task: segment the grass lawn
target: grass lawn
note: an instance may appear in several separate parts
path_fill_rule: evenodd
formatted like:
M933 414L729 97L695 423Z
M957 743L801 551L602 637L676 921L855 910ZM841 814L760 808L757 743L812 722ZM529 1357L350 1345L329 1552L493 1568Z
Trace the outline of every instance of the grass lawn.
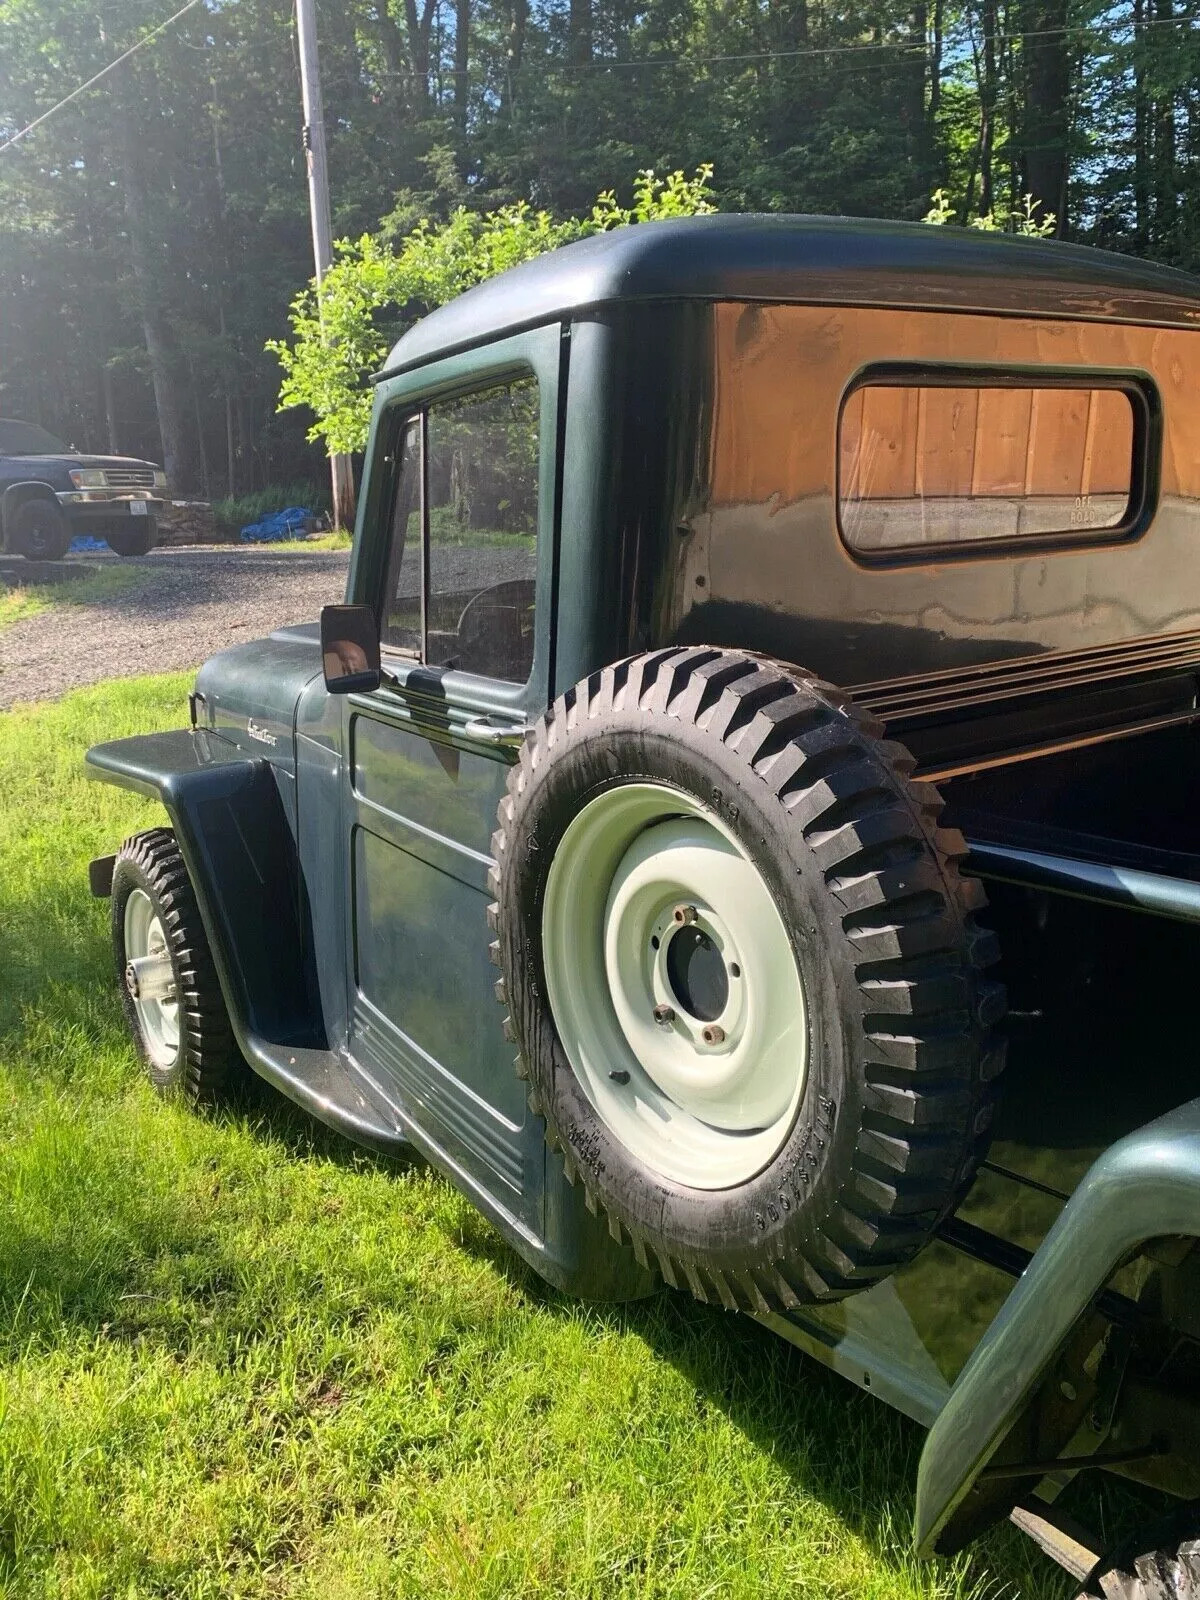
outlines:
M91 574L55 584L21 586L13 588L0 588L0 630L15 622L44 613L57 604L84 604L124 592L137 581L137 570L104 565Z
M0 716L0 1501L0 1598L277 1597L712 1597L1064 1597L1068 1585L1012 1531L1002 1530L968 1561L921 1566L907 1549L920 1431L753 1325L668 1293L631 1308L585 1308L542 1288L441 1178L359 1152L268 1094L241 1113L205 1118L157 1101L135 1067L111 973L106 904L88 899L85 864L134 829L161 820L153 804L82 780L79 758L90 741L183 722L184 675L105 685Z
M324 533L276 541L264 542L258 547L269 553L294 552L349 551L352 547L353 535L348 530L332 530Z

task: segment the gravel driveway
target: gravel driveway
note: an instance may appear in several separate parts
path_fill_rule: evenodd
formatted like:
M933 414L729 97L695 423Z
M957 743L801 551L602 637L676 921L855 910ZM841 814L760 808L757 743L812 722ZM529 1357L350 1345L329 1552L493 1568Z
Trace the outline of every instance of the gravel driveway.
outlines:
M22 701L57 697L70 689L107 679L195 667L219 649L264 635L283 625L316 620L322 604L343 599L350 552L280 552L240 547L187 547L156 551L143 558L86 557L88 565L116 565L133 576L129 588L86 604L64 604L0 630L0 709Z

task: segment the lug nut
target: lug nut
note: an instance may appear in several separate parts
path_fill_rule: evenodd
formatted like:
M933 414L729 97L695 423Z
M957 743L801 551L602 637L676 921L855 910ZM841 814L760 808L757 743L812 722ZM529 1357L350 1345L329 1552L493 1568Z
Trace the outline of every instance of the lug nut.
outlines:
M674 1022L676 1014L671 1006L664 1004L655 1005L653 1013L654 1021L661 1026L668 1026Z
M726 1036L723 1028L718 1025L710 1024L703 1028L701 1036L705 1044L712 1046L718 1045L724 1041Z
M698 914L695 905L685 904L678 904L673 911L673 921L678 925L682 926L696 922Z

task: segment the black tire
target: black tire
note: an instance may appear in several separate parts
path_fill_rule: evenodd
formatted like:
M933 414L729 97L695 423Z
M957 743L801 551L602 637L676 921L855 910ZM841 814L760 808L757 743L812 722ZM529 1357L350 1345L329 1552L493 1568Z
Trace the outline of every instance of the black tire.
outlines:
M142 832L125 841L117 856L112 879L111 920L114 957L126 1018L141 1060L155 1089L165 1096L179 1096L193 1103L215 1104L233 1097L248 1080L248 1070L236 1044L191 882L171 829L158 828ZM141 890L148 898L165 934L178 1000L178 1047L173 1060L160 1064L151 1055L127 976L126 907L133 890Z
M105 540L114 553L123 557L135 557L147 554L157 544L157 520L148 516L141 519L131 520L128 527L105 532Z
M986 1148L1004 1050L995 1030L1003 1011L1003 990L982 975L997 956L994 937L975 922L984 900L979 884L959 877L962 836L936 829L942 801L932 786L910 780L913 759L842 693L788 666L744 653L694 647L661 651L606 668L558 699L525 740L499 809L489 914L508 1034L520 1047L517 1069L571 1180L581 1179L590 1205L607 1213L611 1229L670 1282L704 1299L759 1312L840 1298L880 1279L914 1256L963 1195ZM542 954L542 907L549 867L566 827L592 797L636 779L681 788L717 810L765 881L783 918L810 1006L808 1076L792 1128L776 1157L746 1184L714 1191L683 1187L639 1166L594 1110L565 1054L548 1001Z
M44 495L39 495L20 504L7 520L7 543L10 550L29 559L60 560L67 554L72 536L67 520L57 502Z
M1200 1600L1200 1502L1178 1508L1170 1516L1123 1543L1100 1561L1081 1589L1079 1600Z

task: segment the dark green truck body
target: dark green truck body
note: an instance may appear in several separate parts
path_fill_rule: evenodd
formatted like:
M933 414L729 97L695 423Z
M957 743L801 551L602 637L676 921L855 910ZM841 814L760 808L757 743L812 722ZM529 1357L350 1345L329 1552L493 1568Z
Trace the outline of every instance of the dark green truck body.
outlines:
M921 1550L952 1550L1020 1504L1054 1525L1053 1501L1089 1462L1177 1497L1200 1498L1200 1088L1188 1039L1200 930L1197 686L1200 655L1200 388L1200 285L1180 275L1089 252L937 230L784 218L713 218L626 230L518 269L427 318L397 346L379 380L346 600L382 609L404 425L441 401L519 381L536 385L536 463L528 475L535 539L479 546L474 590L535 601L527 676L489 673L464 607L456 636L437 611L458 556L427 533L411 599L418 646L384 645L389 679L362 695L328 693L315 625L216 655L199 671L188 730L96 747L92 775L162 798L193 881L240 1047L253 1068L329 1124L379 1149L414 1145L451 1176L542 1275L569 1292L619 1300L653 1291L656 1281L583 1205L529 1109L497 1016L484 920L491 835L512 752L510 737L567 687L630 652L703 643L757 650L818 671L869 705L939 784L988 889L1010 989L1010 1068L989 1159L934 1243L892 1278L833 1306L763 1316L765 1324L930 1429L921 1465L916 1533ZM1082 521L1018 526L1013 536L853 546L848 431L857 392L912 389L1045 394L1071 390L1129 408L1130 463L1118 516L1094 521L1103 494L1064 492Z

